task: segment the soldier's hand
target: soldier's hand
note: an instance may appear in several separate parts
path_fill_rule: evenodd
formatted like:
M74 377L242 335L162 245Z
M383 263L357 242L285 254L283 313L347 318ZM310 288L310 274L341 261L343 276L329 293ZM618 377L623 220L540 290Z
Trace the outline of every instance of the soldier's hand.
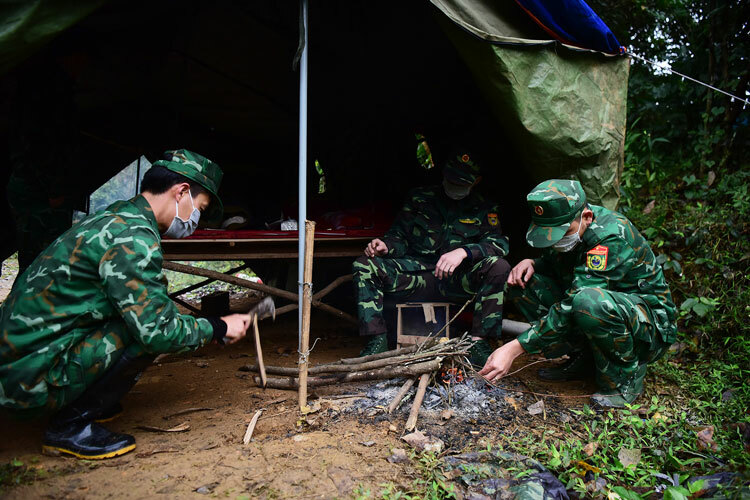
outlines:
M524 259L513 268L508 276L507 283L512 286L520 286L525 289L525 285L535 273L534 266L534 261L531 259Z
M245 337L246 331L250 324L252 318L247 314L232 314L221 318L227 325L227 331L224 338L226 344L232 344L240 340Z
M525 352L519 341L516 339L495 350L489 357L484 367L478 373L486 379L491 382L506 375L510 369L514 359Z
M369 257L381 256L388 253L388 248L386 244L382 240L375 238L369 243L365 249L365 255Z
M464 259L468 257L466 250L459 248L441 255L435 267L434 275L439 279L446 277L451 276L455 270L461 263Z

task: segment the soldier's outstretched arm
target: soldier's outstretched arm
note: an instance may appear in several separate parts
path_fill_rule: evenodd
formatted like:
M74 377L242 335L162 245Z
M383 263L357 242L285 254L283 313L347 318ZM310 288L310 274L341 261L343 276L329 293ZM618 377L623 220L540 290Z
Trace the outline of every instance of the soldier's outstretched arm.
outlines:
M174 302L169 298L165 281L162 272L162 256L159 243L152 233L143 229L133 228L122 233L116 238L100 261L99 272L102 285L110 300L119 312L136 341L149 353L164 353L195 349L209 342L213 336L213 327L208 320L180 314Z

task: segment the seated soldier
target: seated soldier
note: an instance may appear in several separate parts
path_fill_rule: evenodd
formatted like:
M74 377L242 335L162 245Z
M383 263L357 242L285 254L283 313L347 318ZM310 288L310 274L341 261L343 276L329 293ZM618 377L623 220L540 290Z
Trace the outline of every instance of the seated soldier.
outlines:
M675 309L663 272L646 240L625 216L602 207L586 204L586 195L578 180L549 180L540 184L526 196L533 220L527 234L527 241L532 247L545 249L540 258L523 260L510 272L508 297L532 323L531 328L493 353L480 373L489 380L505 376L515 358L522 353L543 353L548 359L568 354L570 359L561 366L539 370L540 377L549 380L568 380L595 374L599 390L591 399L600 406L621 407L632 402L642 393L647 364L660 358L674 341L676 332Z
M203 212L208 220L221 217L222 205L217 193L222 173L215 163L187 150L167 152L166 160L157 160L142 180L142 194L129 201L119 201L77 223L43 251L19 277L10 295L0 308L0 406L19 418L53 413L43 439L43 451L90 459L109 458L136 448L133 436L111 432L96 422L110 419L121 410L119 402L157 354L193 350L212 340L235 342L244 336L250 318L238 314L200 319L180 314L168 294L162 270L161 236L176 238L188 237L195 229Z
M419 187L411 192L408 200L385 236L371 241L365 249L365 256L357 258L353 266L354 282L358 297L359 334L373 337L360 355L366 355L384 351L388 348L386 325L383 315L384 292L406 299L417 292L430 291L446 300L462 302L476 294L471 338L477 341L471 348L471 361L477 366L483 366L492 349L486 339L499 335L502 327L503 292L510 266L502 257L508 253L508 238L502 235L497 206L488 202L473 189L481 180L479 166L466 154L451 155L444 168L442 186Z

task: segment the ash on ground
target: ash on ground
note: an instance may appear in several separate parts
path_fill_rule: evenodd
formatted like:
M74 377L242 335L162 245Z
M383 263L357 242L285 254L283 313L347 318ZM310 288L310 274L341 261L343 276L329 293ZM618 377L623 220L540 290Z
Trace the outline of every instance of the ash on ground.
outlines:
M514 410L506 401L506 397L513 395L512 391L490 386L486 383L474 378L466 378L463 382L449 385L439 381L428 386L420 412L424 416L438 418L443 410L449 409L454 411L454 417L467 420L489 415L501 415ZM398 378L372 383L363 387L366 397L355 400L345 411L373 416L389 406L406 379ZM409 391L393 414L409 414L416 390L416 383Z

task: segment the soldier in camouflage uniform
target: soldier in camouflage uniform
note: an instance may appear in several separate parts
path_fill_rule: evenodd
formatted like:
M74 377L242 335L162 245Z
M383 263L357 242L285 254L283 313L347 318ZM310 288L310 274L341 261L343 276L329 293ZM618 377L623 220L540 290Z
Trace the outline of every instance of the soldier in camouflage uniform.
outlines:
M472 349L472 361L481 367L491 351L486 339L496 337L501 330L504 286L510 267L502 257L508 253L508 238L502 235L497 206L490 203L472 189L481 179L479 167L466 153L450 157L443 170L443 185L419 188L411 192L408 200L392 226L382 239L374 239L365 250L366 255L357 259L353 266L354 282L357 293L360 335L374 336L361 355L387 350L386 326L383 315L383 293L395 294L401 299L427 291L451 301L464 301L476 294L472 331L476 343Z
M209 220L220 215L223 207L216 193L223 173L215 163L187 150L169 151L165 160L157 161L143 178L143 193L129 201L120 201L88 217L61 235L17 279L17 284L0 309L0 406L21 417L54 413L43 439L44 450L93 459L113 457L134 449L134 437L111 432L97 423L118 412L120 398L134 385L141 371L159 354L197 349L213 339L235 341L243 336L249 320L246 314L200 319L180 314L167 294L166 281L162 272L161 235L184 238L194 230L202 211Z
M526 240L532 247L545 249L538 259L526 259L515 266L508 279L508 297L532 323L531 329L494 352L480 374L491 380L506 374L514 358L523 353L542 353L550 359L567 353L571 358L561 367L539 371L542 378L560 380L595 374L599 390L592 400L599 405L621 407L634 401L641 392L647 364L660 358L674 341L676 333L675 308L663 272L647 242L627 218L606 208L586 203L586 195L578 181L550 180L542 183L526 196L532 219Z

